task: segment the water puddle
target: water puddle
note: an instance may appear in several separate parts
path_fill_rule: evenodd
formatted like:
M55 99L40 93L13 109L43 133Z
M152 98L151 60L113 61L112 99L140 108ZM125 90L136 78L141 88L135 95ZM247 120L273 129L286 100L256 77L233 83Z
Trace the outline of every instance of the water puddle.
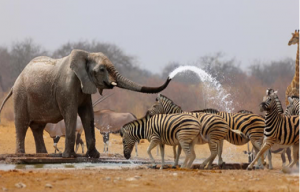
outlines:
M89 169L93 168L104 169L115 169L130 168L134 168L139 166L142 164L137 164L131 163L133 164L112 163L61 163L59 164L0 164L0 170L8 171L9 170L23 170L42 169Z

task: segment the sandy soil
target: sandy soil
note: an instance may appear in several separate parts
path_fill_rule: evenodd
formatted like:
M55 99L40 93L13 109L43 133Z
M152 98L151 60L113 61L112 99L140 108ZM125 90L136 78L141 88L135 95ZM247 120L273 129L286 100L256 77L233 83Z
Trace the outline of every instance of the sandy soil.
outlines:
M299 174L284 174L281 170L281 160L279 155L273 154L274 170L258 170L254 171L238 170L185 170L177 169L155 170L143 168L132 169L128 168L112 169L87 168L85 169L42 169L24 170L0 171L0 189L11 191L113 191L194 191L299 191ZM15 134L14 123L3 120L0 126L0 154L9 153L14 153L15 149ZM225 162L247 162L247 156L242 152L247 149L247 145L237 147L225 142L223 153L223 158ZM109 149L110 153L118 153L122 154L122 145L120 136L116 135L111 135ZM32 134L29 128L26 138L26 153L35 153L35 146ZM209 156L209 150L207 145L200 145L196 147L196 153L198 161ZM139 157L149 158L146 152L148 145L147 141L138 145L139 153ZM52 147L53 141L45 131L44 137L48 152L53 154L54 148ZM101 153L103 150L102 136L96 131L97 147ZM169 145L166 149L166 159L173 160L172 149ZM64 145L64 139L62 138L57 146L63 151ZM160 164L160 157L156 155L156 150L152 150L155 157ZM24 188L19 188L23 184L27 186ZM181 162L184 157L182 154ZM133 152L132 156L136 155Z

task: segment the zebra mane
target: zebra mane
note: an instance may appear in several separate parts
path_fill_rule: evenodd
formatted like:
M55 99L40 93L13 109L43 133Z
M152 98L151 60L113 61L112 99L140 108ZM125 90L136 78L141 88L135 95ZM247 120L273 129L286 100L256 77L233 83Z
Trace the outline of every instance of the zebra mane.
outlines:
M206 108L208 109L196 110L190 112L196 112L209 113L219 113L219 111L215 109L211 108Z
M252 114L253 114L253 112L248 110L242 110L244 109L240 110L236 113L244 113L249 114L247 113Z
M160 94L159 95L158 97L164 101L165 102L169 104L174 106L174 105L179 107L182 108L180 106L176 104L169 98L164 95Z

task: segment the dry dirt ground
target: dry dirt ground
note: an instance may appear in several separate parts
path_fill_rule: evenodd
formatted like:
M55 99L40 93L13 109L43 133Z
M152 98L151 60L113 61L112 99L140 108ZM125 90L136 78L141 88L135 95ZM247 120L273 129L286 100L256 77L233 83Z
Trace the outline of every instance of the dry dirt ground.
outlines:
M142 168L133 168L106 169L94 168L76 169L72 168L68 169L42 169L22 170L0 171L0 190L15 191L299 191L299 173L285 174L281 171L281 161L280 156L275 154L273 157L274 170L257 170L253 171L239 170L185 170L175 169L157 170ZM5 121L0 123L0 154L9 153L14 153L15 149L15 134L14 123ZM223 158L225 162L247 162L247 156L242 152L247 149L247 145L238 147L225 143L223 151ZM118 153L122 154L122 145L120 136L116 135L111 135L109 148L110 153ZM29 128L26 138L26 153L35 153L35 147L32 134ZM207 145L201 145L195 147L196 151L197 159L203 159L209 155L209 150ZM148 143L147 141L138 145L139 153L139 157L149 158L146 152ZM53 141L45 131L44 137L48 152L53 154L54 150L52 146ZM103 150L102 138L97 130L96 132L97 148L101 153ZM166 149L166 159L172 160L172 148L168 146ZM62 138L57 146L63 151L64 143L64 139ZM160 157L156 156L156 150L153 150L154 157L157 159L157 163L160 163ZM181 160L185 157L183 153ZM136 155L133 152L132 156Z

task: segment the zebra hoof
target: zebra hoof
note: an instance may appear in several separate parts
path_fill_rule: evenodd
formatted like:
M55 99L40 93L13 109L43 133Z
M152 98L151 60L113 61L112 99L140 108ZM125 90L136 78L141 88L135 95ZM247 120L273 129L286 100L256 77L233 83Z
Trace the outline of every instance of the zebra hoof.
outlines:
M178 168L174 165L170 168L174 169Z
M246 170L251 171L252 169L253 168L248 166Z

